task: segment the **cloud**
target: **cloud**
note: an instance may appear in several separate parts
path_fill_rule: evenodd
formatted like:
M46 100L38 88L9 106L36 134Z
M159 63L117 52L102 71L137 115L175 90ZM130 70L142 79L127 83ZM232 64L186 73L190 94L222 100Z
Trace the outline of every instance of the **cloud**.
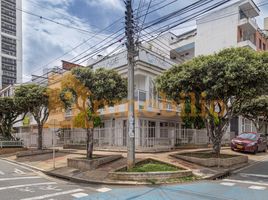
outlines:
M87 33L69 28L64 27L54 23L23 13L23 66L24 80L32 74L41 74L44 68L56 66L61 64L61 59L68 60L97 43L98 43L107 35L100 35L91 39L87 44L85 40L92 37L92 34ZM70 0L43 0L42 3L36 4L32 4L31 1L25 1L23 9L58 22L61 23L91 32L96 31L90 25L79 18L70 14L67 10L73 1ZM73 51L71 51L72 48L84 42L84 44ZM59 59L55 59L70 51L71 52ZM50 62L49 66L44 65ZM55 61L51 62L53 58Z
M124 9L124 4L122 2L124 1L118 0L90 0L92 1L87 1L87 3L91 6L102 7L112 9L120 10L124 10L125 8Z

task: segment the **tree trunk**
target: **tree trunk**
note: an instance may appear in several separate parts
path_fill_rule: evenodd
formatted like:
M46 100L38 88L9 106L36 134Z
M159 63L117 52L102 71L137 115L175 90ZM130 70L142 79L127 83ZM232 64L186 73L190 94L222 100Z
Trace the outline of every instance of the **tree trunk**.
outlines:
M92 159L93 157L93 138L94 128L88 128L87 131L87 159Z
M221 145L221 139L223 138L214 138L213 141L213 152L218 156L216 157L220 157Z
M38 124L38 150L42 150L43 148L43 140L42 133L43 129L42 125Z
M215 153L217 156L218 157L220 156L221 146L222 138L227 128L228 123L221 123L216 126L214 123L215 122L211 120L211 121L207 123L208 127L208 129L211 141L212 141L213 153Z

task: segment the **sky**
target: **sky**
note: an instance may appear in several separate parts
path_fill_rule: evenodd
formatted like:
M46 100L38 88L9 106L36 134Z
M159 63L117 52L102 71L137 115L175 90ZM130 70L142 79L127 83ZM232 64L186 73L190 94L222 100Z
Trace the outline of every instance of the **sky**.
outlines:
M73 61L86 55L100 45L105 43L105 39L119 30L124 27L124 14L125 10L123 0L22 0L22 10L38 15L36 17L22 12L23 34L23 80L26 81L30 80L32 74L42 74L43 69L61 65L61 60ZM152 0L151 6L151 10L173 1L173 3L166 7L152 13L147 16L145 23L153 20L172 12L178 8L182 8L196 1L197 0L179 0L175 1L171 0ZM268 3L265 4L265 0L255 0L255 4L260 5L261 16L257 18L261 28L263 23L263 17L268 16ZM123 45L124 41L123 42L120 37L115 40L116 44L99 53L105 54L114 50L115 46ZM180 33L192 27L194 24L194 21L177 28ZM146 12L150 0L141 0L143 13ZM139 5L140 0L134 0L134 11ZM108 26L117 20L117 23L103 31ZM75 49L72 49L80 44L83 44ZM54 22L49 21L44 19L54 20ZM86 61L82 59L77 62ZM144 20L140 20L140 25Z

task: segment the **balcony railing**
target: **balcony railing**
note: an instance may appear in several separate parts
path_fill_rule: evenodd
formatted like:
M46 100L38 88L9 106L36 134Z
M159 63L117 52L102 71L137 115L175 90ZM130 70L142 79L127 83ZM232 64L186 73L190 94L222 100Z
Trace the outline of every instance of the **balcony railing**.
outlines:
M135 106L135 110L158 112L165 110L163 111L172 111L179 112L179 104L178 106L175 102L168 100L159 98L158 96L151 94L150 96L148 91L140 90L135 90L134 94ZM121 103L123 104L116 105L113 107L106 108L102 109L100 109L100 113L103 114L114 113L119 112L123 112L127 111L128 108L127 103Z

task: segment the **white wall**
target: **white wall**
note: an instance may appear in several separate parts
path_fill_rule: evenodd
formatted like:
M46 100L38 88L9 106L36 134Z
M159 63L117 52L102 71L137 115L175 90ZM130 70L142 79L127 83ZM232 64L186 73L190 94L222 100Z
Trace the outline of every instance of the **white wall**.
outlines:
M233 47L237 45L237 34L239 18L239 11L238 4L234 4L234 5L208 15L201 19L197 20L197 31L195 51L195 56L202 55L206 55L214 53L225 48Z

